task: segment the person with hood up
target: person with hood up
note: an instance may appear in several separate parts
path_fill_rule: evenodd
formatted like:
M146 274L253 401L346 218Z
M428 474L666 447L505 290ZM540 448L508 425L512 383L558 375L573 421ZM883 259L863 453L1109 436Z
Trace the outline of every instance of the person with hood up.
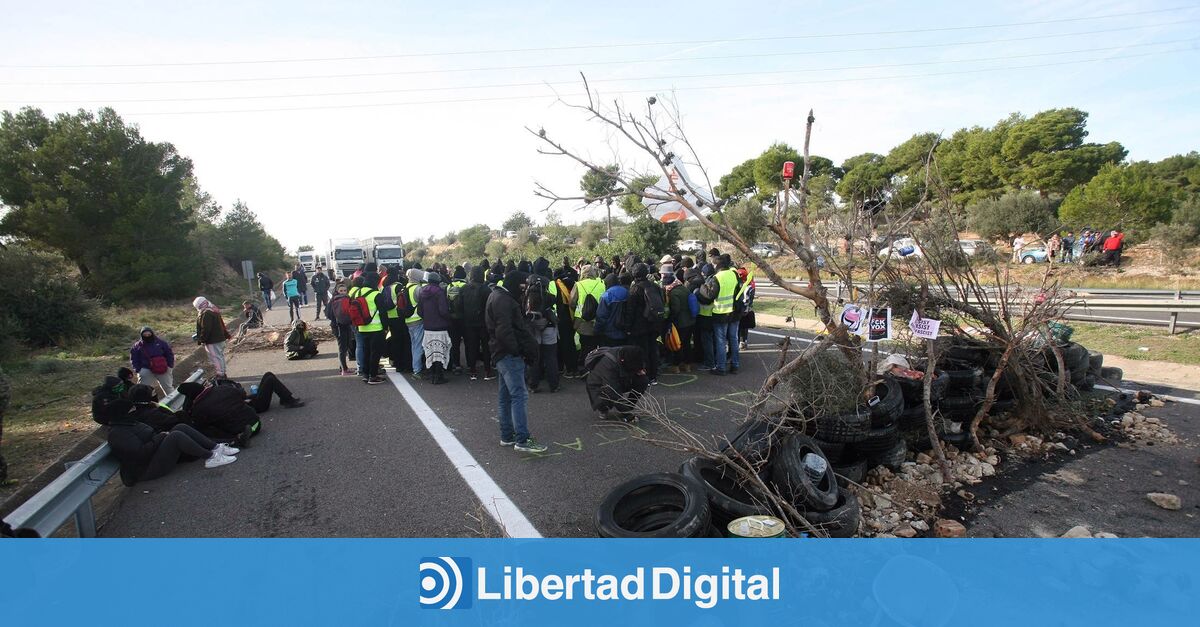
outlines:
M286 360L297 360L315 357L318 353L317 344L307 326L303 320L297 320L285 341Z
M326 307L326 316L330 322L332 330L338 345L339 373L342 377L354 374L348 367L348 361L351 356L356 354L356 345L354 331L350 318L345 308L345 302L348 298L346 285L343 283L338 285L334 295Z
M180 461L196 458L205 460L205 468L210 469L233 463L240 450L227 444L215 442L187 424L177 424L168 432L158 431L137 419L132 412L114 416L108 423L109 429L107 438L109 446L119 463L122 483L127 486L132 486L141 481L149 481L169 474Z
M665 298L661 286L648 278L649 270L647 264L638 262L632 266L633 283L630 288L626 305L630 310L625 313L630 325L628 330L629 344L641 347L643 352L644 366L651 385L657 385L658 365L658 340L663 330L664 318L657 314L653 320L646 315L651 308L648 303L658 303L660 312L665 314Z
M645 369L644 353L641 347L635 346L601 347L587 356L585 363L587 389L591 406L600 419L619 419L625 422L634 422L637 402L647 389L648 379ZM612 410L616 410L616 416L611 415Z
M414 378L420 379L424 376L423 357L424 324L418 306L418 292L424 286L426 273L422 269L412 268L407 271L408 284L406 285L408 301L412 305L411 314L405 320L410 340L411 358L411 367Z
M485 264L472 269L469 282L463 287L458 303L464 326L465 356L468 373L471 380L478 380L477 364L482 360L484 368L484 380L491 380L495 378L487 346L488 340L485 315L487 301L492 289L485 283Z
M556 271L553 283L556 289L555 302L558 328L557 361L559 369L563 370L566 378L574 379L579 377L579 359L576 342L575 322L570 297L572 291L579 277L579 272L574 268L570 267L568 258L564 256L563 260L564 266Z
M526 279L525 311L539 346L539 355L537 361L532 364L527 374L527 379L531 392L539 393L542 379L546 379L551 393L557 392L560 384L557 359L559 334L556 301L557 286L550 282L549 275L550 269L548 260L540 257L533 264L535 272Z
M529 432L527 421L527 408L528 392L525 379L526 362L535 362L538 356L538 345L523 311L524 291L527 275L521 272L511 272L505 276L502 287L497 287L489 296L486 306L485 320L490 340L489 345L492 363L499 373L498 412L501 446L512 446L519 452L544 453L548 447L536 442Z
M456 374L462 374L462 359L461 354L465 331L465 325L462 314L461 294L466 285L467 269L461 265L455 267L452 277L445 289L450 308L450 340L451 344L449 361L446 367Z
M301 265L297 265L291 276L297 281L297 287L302 299L303 305L307 307L308 301L307 287L308 281L307 273Z
M225 377L227 372L225 353L226 341L231 337L220 314L220 310L202 295L194 299L193 304L198 313L194 338L198 345L203 345L215 374L219 377Z
M139 383L150 385L157 384L161 390L164 397L170 394L174 391L172 371L175 365L175 357L170 344L156 336L152 328L148 326L143 326L140 332L140 339L131 346L130 353L130 362L131 368L137 375Z
M451 323L449 302L446 292L441 286L442 278L439 273L432 272L427 275L427 284L418 292L417 309L423 323L422 342L421 347L425 355L425 365L429 372L430 381L434 384L442 384L446 383L445 370L448 364L451 345L450 334Z
M385 310L384 322L387 333L386 350L391 367L398 373L411 372L412 366L412 352L408 330L405 320L405 312L400 305L404 304L407 308L407 277L398 270L390 272L384 280L383 291L392 306Z
M622 328L622 321L629 294L629 287L633 281L632 274L624 272L618 277L612 273L605 277L604 282L606 288L600 300L596 315L594 328L601 346L620 346L628 343L628 336L626 330Z
M675 328L680 340L680 350L670 353L671 368L669 372L684 373L690 371L690 361L693 352L692 343L692 338L696 320L691 307L690 293L686 284L677 278L672 264L665 264L660 268L664 287L667 292L667 298L668 320Z

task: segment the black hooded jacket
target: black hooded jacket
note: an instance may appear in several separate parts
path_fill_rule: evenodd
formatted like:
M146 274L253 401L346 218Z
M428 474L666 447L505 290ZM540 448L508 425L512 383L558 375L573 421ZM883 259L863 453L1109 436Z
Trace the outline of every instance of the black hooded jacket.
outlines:
M471 272L470 281L462 288L460 296L456 302L457 306L461 308L461 317L465 325L474 328L482 328L486 326L485 318L487 301L492 291L484 281L484 267L474 267Z
M510 272L505 276L504 284L515 291L498 287L489 295L486 305L485 322L489 335L489 344L493 366L506 356L517 356L532 362L537 359L539 348L519 301L520 295L517 287L526 281L527 275L521 272Z
M226 380L218 384L208 384L186 383L179 385L179 392L185 396L184 410L191 417L196 428L206 435L215 439L231 439L241 434L245 427L260 421L257 412L245 402L246 398L243 388L237 383Z

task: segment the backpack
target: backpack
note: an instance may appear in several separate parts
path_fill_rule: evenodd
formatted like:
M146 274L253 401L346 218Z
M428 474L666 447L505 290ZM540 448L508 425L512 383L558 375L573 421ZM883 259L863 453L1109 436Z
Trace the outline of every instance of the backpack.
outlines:
M366 296L357 295L352 298L347 298L343 305L351 324L355 326L364 326L370 324L372 318ZM362 294L361 291L356 294Z
M630 333L634 326L634 308L629 304L632 297L632 293L623 301L613 302L612 307L614 310L611 316L613 327L617 330L624 333Z
M665 317L665 307L662 289L655 284L647 282L640 291L643 299L643 308L642 315L644 319L652 323L657 323L662 321Z
M456 281L447 284L446 292L452 310L454 308L461 294L463 285Z
M700 303L695 292L689 292L687 299L688 308L693 318L699 316L700 312Z
M593 294L589 293L585 295L583 305L581 311L581 318L585 321L594 321L597 313L599 304L597 299Z
M699 289L695 293L700 304L707 305L712 304L720 294L720 285L714 275L705 280Z
M416 313L416 305L410 301L408 286L398 286L396 289L396 297L395 308L398 314L401 319L406 319L412 316Z

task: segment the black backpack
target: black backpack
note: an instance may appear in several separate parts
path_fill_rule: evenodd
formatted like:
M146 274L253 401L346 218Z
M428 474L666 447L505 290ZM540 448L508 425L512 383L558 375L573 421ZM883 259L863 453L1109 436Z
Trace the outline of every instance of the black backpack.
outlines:
M593 294L589 293L585 295L583 305L581 311L581 318L585 321L594 321L597 313L599 304L597 299Z
M646 282L640 291L643 301L643 308L642 315L644 319L652 323L660 323L665 317L665 307L662 289L655 284Z

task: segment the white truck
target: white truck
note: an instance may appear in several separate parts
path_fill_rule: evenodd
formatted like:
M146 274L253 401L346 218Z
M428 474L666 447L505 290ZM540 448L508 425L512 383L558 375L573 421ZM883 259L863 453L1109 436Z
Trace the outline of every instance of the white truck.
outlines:
M361 265L366 263L366 253L358 240L349 239L347 240L330 240L328 258L329 262L340 277L347 277L352 275Z
M403 270L405 253L402 243L402 237L373 237L362 240L362 246L366 253L368 261L373 261L379 268L388 267Z
M304 270L306 272L310 274L314 272L318 263L318 258L315 251L303 251L297 253L297 259L298 263Z

